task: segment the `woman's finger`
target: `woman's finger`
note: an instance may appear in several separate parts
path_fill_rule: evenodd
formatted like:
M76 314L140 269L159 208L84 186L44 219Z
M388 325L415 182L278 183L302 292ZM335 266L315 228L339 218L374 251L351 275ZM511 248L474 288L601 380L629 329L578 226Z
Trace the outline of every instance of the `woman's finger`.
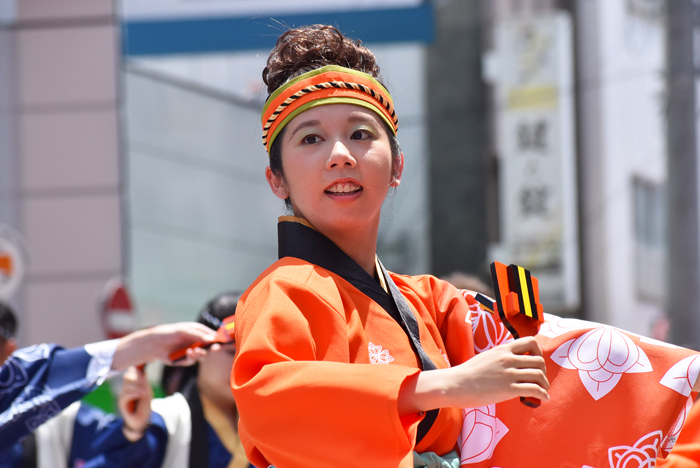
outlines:
M546 373L546 363L544 357L535 355L531 355L516 355L513 360L513 367L521 369L524 368L535 368L540 370Z
M518 383L533 383L539 386L545 390L548 390L550 386L549 382L545 375L541 371L534 369L527 368L523 369L519 369L514 373L514 377Z
M529 354L537 356L543 356L543 353L539 345L534 337L524 337L519 339L515 340L510 344L511 350L514 354Z
M540 386L532 383L514 383L511 387L515 392L518 396L525 398L535 398L540 400L544 402L549 401L550 398L548 392Z

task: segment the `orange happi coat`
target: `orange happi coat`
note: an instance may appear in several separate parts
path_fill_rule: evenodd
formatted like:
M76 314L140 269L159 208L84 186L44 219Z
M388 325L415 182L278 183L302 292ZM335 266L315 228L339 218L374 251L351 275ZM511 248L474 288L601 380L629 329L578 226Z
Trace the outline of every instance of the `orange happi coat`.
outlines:
M236 338L238 349L232 377L232 386L241 414L239 430L249 458L256 466L299 467L341 467L346 466L413 467L412 450L433 451L441 455L454 449L463 420L459 409L442 409L432 427L418 446L414 448L417 426L423 415L398 416L397 399L402 382L419 372L420 364L403 329L380 305L347 280L364 273L367 281L359 287L380 287L378 282L362 271L356 270L333 272L298 258L284 257L265 271L243 296L237 310ZM468 304L454 287L431 276L412 277L391 274L410 306L418 322L422 347L438 368L465 361L474 354L471 329L451 324L464 324L469 312Z
M402 384L419 372L419 362L403 329L387 312L385 291L356 264L354 268L320 233L296 223L282 222L280 226L280 258L243 295L237 313L236 339L239 347L230 382L241 412L240 435L250 461L258 467L406 467L412 466L412 450L445 453L457 447L463 468L530 468L553 467L594 468L653 468L656 458L669 454L693 397L691 390L700 372L700 358L696 352L641 337L606 325L547 315L537 338L546 360L550 400L533 410L516 399L479 408L443 409L422 442L414 444L421 415L398 416L397 397ZM431 276L412 277L390 274L417 318L423 348L437 368L459 364L480 353L513 339L497 315L484 311L473 297Z

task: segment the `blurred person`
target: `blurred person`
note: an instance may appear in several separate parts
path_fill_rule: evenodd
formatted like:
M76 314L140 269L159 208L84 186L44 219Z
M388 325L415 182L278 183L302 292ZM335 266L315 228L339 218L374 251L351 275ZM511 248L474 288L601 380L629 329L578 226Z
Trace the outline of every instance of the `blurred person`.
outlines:
M130 467L137 463L140 468L249 468L249 464L238 436L238 411L228 383L236 348L234 343L223 344L215 343L190 367L166 367L165 375L176 376L178 385L175 392L169 397L154 400L152 389L142 368L130 367L124 374L122 387L118 399L118 406L121 416L107 415L86 405L74 404L61 415L43 426L42 430L53 439L43 443L61 458L69 461L69 466L79 466L82 462L93 468ZM211 330L217 330L225 319L234 314L240 294L227 292L217 296L207 303L198 315L197 322ZM55 435L73 433L72 439ZM46 468L54 465L40 464L38 468ZM21 468L18 464L7 468Z
M177 382L177 391L171 396L151 401L152 395L144 375L133 368L125 374L123 386L119 398L119 406L124 419L124 433L165 434L153 439L165 443L165 454L161 464L143 465L142 468L196 468L246 468L250 466L238 434L238 409L229 385L229 378L236 351L236 343L220 344L211 345L207 354L199 359L198 363L190 367L165 372L164 376L170 376L170 384L164 381L164 388L173 388L173 382ZM197 317L197 322L217 331L225 319L235 314L240 294L227 291L215 297L206 304ZM137 413L131 414L126 410L131 401L137 401ZM148 409L152 409L150 420Z
M664 341L665 342L669 340L669 335L670 327L671 323L667 314L662 312L652 323L651 337L660 341Z
M0 460L6 460L8 450L66 408L93 390L109 376L132 366L155 360L170 362L169 354L189 345L198 344L204 346L214 340L216 334L209 328L197 323L174 323L137 331L119 339L94 343L68 350L56 344L42 344L16 350L0 368ZM179 364L190 365L207 353L199 347L187 350L187 355Z
M9 304L0 301L0 365L4 363L7 359L17 348L15 336L17 329L17 321L16 316Z
M183 382L187 377L183 369L189 369L189 367L185 368L178 366L169 366L165 365L162 370L160 383L164 396L170 396L177 392L181 387Z
M697 390L696 353L652 342L609 326L548 316L542 334L514 340L497 314L486 312L474 296L430 275L409 276L386 272L375 254L382 205L389 191L400 185L404 161L396 136L398 121L389 92L382 83L374 54L358 41L351 41L333 26L315 25L284 31L271 52L262 75L270 94L262 112L263 141L269 156L266 178L272 191L294 214L278 219L279 260L262 273L243 295L236 316L237 353L230 382L241 415L239 429L248 457L256 466L303 467L515 466L522 467L565 466L631 466L643 451L643 466L652 466L656 455L644 451L647 445L657 450L694 386ZM535 397L543 402L537 409L521 404L518 397ZM557 381L550 388L548 370Z
M493 298L493 289L475 275L470 274L460 271L456 271L440 278L445 281L446 281L461 290L468 290L480 293Z

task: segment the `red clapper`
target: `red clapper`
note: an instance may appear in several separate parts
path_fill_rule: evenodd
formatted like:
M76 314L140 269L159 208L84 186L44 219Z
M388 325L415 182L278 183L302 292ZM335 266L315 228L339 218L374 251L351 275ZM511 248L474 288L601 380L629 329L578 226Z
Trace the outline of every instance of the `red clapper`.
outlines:
M508 266L498 262L493 262L490 266L497 307L500 319L515 339L526 336L533 336L537 334L540 326L543 322L543 308L539 301L538 280L522 267L512 264ZM539 407L541 403L538 399L521 397L521 402L526 405L535 408Z
M201 348L206 349L215 343L224 344L228 344L234 342L235 338L234 334L235 330L235 326L234 315L231 315L224 320L218 329L214 341L206 344L202 342L196 342L187 347L179 349L169 355L169 359L174 363L186 357L186 353L188 349L197 348Z

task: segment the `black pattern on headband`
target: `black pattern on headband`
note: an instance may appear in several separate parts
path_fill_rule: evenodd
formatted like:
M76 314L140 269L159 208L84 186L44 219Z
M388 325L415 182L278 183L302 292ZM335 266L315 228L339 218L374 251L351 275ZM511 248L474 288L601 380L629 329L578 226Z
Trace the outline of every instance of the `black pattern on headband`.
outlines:
M391 103L379 93L375 92L372 88L361 84L337 81L330 81L306 87L296 92L279 105L266 122L263 128L262 140L265 147L267 147L269 129L286 107L301 97L312 92L330 88L343 89L351 89L360 91L371 96L379 102L387 111L390 115L395 129L398 129L398 119Z

